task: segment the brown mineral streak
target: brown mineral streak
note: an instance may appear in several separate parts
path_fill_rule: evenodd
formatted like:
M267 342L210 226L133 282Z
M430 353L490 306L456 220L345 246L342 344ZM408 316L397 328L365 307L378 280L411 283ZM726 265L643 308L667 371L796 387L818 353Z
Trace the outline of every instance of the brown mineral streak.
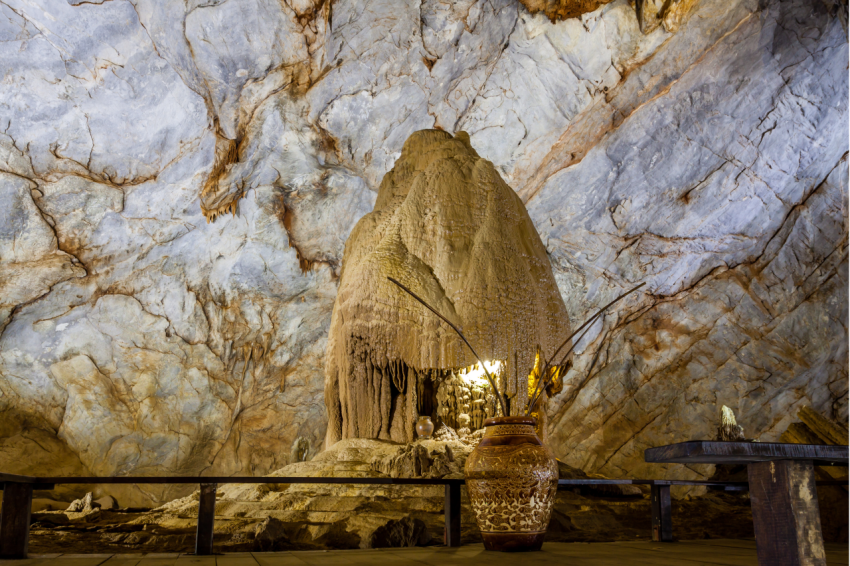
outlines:
M526 7L531 14L542 12L549 18L552 23L562 20L580 17L582 14L594 11L602 5L609 3L612 0L520 0L522 4Z
M221 214L228 212L235 214L237 202L241 195L228 194L227 192L222 193L219 183L220 178L225 174L228 166L236 162L238 158L237 142L217 134L216 141L213 167L201 193L201 208L208 222L213 221Z
M477 155L464 131L453 136L437 129L415 132L404 144L401 155L382 181L374 210L359 221L346 244L340 284L331 322L325 370L325 400L329 417L327 446L343 438L382 438L410 442L417 413L417 386L426 371L468 367L476 361L457 336L415 300L386 279L393 276L460 327L482 358L518 366L520 375L526 376L533 367L537 344L550 353L569 335L569 320L544 247L521 200L496 172L492 164ZM518 399L513 411L524 409L526 391L515 389ZM504 375L518 375L509 366Z

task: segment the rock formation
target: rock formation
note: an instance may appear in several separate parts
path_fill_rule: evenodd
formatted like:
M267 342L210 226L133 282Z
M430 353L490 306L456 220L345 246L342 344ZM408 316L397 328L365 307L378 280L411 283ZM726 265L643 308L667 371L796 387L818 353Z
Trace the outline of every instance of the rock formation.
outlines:
M527 8L530 13L534 14L541 12L553 22L570 18L576 18L585 13L593 11L612 0L521 0L523 5Z
M744 435L743 428L737 424L734 413L730 408L725 405L721 407L721 417L716 439L722 441L741 441L745 440Z
M543 245L518 195L503 182L491 163L479 157L463 131L454 136L434 129L411 134L394 166L382 180L374 210L360 220L348 239L328 343L325 398L329 418L326 447L343 438L375 438L412 441L415 418L422 413L459 428L481 428L485 416L495 416L495 404L488 398L489 386L467 388L462 381L475 381L472 375L458 378L457 374L477 361L455 333L438 318L388 280L395 277L460 328L485 363L499 363L499 387L511 401L511 414L524 410L528 399L527 377L533 368L538 345L551 356L569 335L569 322Z
M645 447L715 435L718 405L730 406L750 436L777 441L803 405L846 427L848 414L847 248L848 56L844 2L832 0L700 0L672 35L662 23L645 35L633 5L617 0L557 23L513 0L403 3L386 0L181 2L174 0L5 0L0 6L0 468L11 473L90 474L263 474L287 465L297 437L310 440L309 460L322 447L326 431L323 367L345 243L358 220L373 210L380 181L398 160L404 141L416 130L468 131L472 146L520 196L542 241L572 325L640 280L648 292L617 305L583 340L560 393L549 399L550 443L560 459L578 469L613 476L709 478L712 467L655 466L642 462ZM148 505L187 494L175 488L130 485L114 496L122 506ZM67 486L67 503L103 486ZM236 210L209 223L203 213L231 211Z
M649 34L662 25L667 32L675 33L689 15L693 11L699 0L634 0L634 5L641 33ZM583 14L597 10L600 6L608 3L613 0L520 0L530 13L535 14L541 11L552 23L562 20L581 17Z
M796 416L801 420L797 422L792 422L779 438L781 442L808 444L848 445L848 433L847 428L839 425L821 415L807 406L802 406ZM826 479L847 479L848 471L846 467L826 466L819 466L815 468L817 476ZM839 488L847 493L847 485Z

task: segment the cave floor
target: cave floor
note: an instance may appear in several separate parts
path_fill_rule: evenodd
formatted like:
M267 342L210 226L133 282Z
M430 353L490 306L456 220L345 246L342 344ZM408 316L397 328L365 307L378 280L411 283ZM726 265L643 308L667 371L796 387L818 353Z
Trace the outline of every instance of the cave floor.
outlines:
M514 565L520 561L525 565L564 563L581 566L622 566L629 564L660 566L675 565L696 565L757 566L755 540L713 539L709 540L656 543L643 541L603 543L545 543L542 551L520 555L485 551L481 544L467 545L459 548L427 547L356 550L234 553L203 557L186 554L63 554L35 555L25 560L5 560L1 562L4 566L335 566L377 565L386 566L407 564L420 565L467 565L480 564L489 566ZM848 564L848 546L843 543L826 543L827 562L828 566Z

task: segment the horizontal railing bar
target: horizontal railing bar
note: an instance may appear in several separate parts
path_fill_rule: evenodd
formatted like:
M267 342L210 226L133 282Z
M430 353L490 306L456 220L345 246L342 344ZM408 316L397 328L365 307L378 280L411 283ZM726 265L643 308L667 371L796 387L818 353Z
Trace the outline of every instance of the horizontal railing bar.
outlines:
M7 482L13 484L17 484L24 483L29 486L34 490L50 491L55 488L55 484L42 483L20 482ZM0 491L4 490L5 483L0 481Z
M189 484L212 483L223 484L246 483L296 484L351 484L374 485L440 485L463 484L465 479L399 478L351 478L329 477L290 477L246 476L212 477L208 476L196 477L174 476L161 476L157 477L147 476L93 477L48 477L16 476L5 474L0 474L0 482L51 484Z
M0 481L7 481L21 483L43 483L39 478L31 476L20 475L0 473Z
M33 484L33 489L49 489L58 484L195 484L206 483L229 484L243 483L298 484L339 484L362 485L444 485L465 484L465 479L401 478L304 477L260 476L236 476L220 477L204 476L200 477L172 476L66 477L49 477L16 475L0 473L0 485L6 482ZM564 486L593 485L661 485L734 487L748 485L746 481L738 482L650 479L559 479L558 484ZM848 485L848 479L840 480L818 480L816 485Z
M559 485L658 485L683 485L706 486L746 486L748 482L721 482L690 480L662 480L640 479L563 479L559 481Z

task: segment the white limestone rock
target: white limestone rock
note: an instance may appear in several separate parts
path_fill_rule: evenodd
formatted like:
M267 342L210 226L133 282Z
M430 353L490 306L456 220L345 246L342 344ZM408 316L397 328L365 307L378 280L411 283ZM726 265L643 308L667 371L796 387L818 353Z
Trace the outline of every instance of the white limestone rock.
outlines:
M33 201L32 194L37 191L36 184L25 177L0 172L0 201L3 205L0 209L0 330L7 325L13 309L45 294L56 284L69 279L85 275L85 271L76 259L57 248L57 239L51 227L46 221Z
M681 22L642 35L632 6L617 0L579 18L552 23L511 0L408 4L376 0L229 2L11 0L0 6L0 470L14 473L101 474L261 474L284 467L298 437L317 447L326 433L322 366L345 240L355 223L373 207L377 183L392 166L406 137L421 128L467 129L474 144L523 198L547 248L573 324L637 281L646 281L648 292L621 303L587 334L561 394L550 402L553 449L565 463L609 476L698 477L712 470L647 467L642 448L712 434L718 405L731 406L749 435L775 440L802 404L838 421L847 421L847 40L840 19L818 1L701 0ZM239 158L222 172L221 185L239 197L236 213L207 224L197 200L211 169L216 139L234 139ZM156 486L128 486L114 495L126 507L161 502L187 492Z

